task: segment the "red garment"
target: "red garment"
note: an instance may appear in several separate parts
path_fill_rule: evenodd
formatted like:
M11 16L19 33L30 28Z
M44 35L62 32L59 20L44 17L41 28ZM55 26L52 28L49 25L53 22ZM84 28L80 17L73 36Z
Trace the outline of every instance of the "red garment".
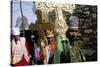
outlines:
M28 54L28 56L30 56L30 52L29 52L27 40L25 44Z
M29 64L24 57L24 54L23 56L20 62L19 62L13 65L16 66L24 66L29 65Z

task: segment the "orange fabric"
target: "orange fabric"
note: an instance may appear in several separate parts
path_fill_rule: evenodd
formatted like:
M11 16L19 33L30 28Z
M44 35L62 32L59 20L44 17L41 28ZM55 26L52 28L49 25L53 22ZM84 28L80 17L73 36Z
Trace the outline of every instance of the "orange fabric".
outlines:
M51 49L55 49L55 43L52 39L52 41L50 41Z

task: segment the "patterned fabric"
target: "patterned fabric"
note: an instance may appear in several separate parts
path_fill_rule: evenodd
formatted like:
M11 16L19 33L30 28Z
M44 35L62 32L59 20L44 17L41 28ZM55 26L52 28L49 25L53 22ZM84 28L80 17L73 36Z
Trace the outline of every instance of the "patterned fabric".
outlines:
M78 45L74 45L76 46L68 46L70 47L69 50L70 54L71 62L81 62L86 60L84 55L82 54L80 49Z
M68 25L67 25L65 20L63 19L59 20L57 20L55 21L55 25L54 32L58 34L62 34L66 33L66 32L68 29Z

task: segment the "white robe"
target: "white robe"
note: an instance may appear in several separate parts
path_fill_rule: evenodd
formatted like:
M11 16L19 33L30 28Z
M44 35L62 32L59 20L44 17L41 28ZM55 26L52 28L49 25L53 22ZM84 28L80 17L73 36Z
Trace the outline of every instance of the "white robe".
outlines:
M46 61L48 64L50 56L50 51L51 49L49 44L47 47L46 45Z

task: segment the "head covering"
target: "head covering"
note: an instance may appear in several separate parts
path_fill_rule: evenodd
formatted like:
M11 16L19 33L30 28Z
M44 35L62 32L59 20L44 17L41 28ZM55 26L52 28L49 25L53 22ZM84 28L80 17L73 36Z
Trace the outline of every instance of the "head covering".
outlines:
M13 28L12 29L12 35L20 35L20 33L19 28L15 27Z
M59 19L61 20L56 20L55 22L55 26L54 31L55 33L60 34L66 33L66 32L69 28L67 24L65 23L67 22L63 19Z
M47 29L46 32L46 36L49 37L53 37L54 36L52 31L51 31Z
M71 21L69 21L70 27L71 28L78 28L79 22L79 18L76 16L71 16L69 20Z

